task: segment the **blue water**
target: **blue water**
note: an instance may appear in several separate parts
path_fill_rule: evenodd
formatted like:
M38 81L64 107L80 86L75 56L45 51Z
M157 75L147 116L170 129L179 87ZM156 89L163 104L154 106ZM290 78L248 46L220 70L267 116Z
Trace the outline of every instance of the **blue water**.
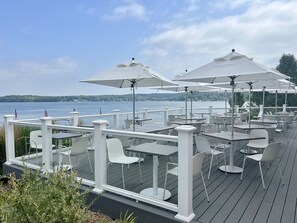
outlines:
M48 115L53 117L68 116L74 109L80 113L80 115L86 115L99 114L101 109L101 113L112 113L113 109L118 109L122 112L132 112L132 102L130 101L127 102L121 101L119 102L20 102L0 103L0 123L3 123L3 115L11 114L13 115L16 109L17 113L18 119L37 118L43 117L46 109L48 113ZM179 101L180 102L162 101L136 101L136 111L140 111L144 108L148 108L150 110L161 110L166 107L171 108L179 108L185 106L185 102ZM224 101L215 101L217 102L209 101L200 101L198 102L193 102L193 109L201 108L205 108L204 111L210 106L223 108L225 105ZM188 109L190 109L190 103L188 103Z

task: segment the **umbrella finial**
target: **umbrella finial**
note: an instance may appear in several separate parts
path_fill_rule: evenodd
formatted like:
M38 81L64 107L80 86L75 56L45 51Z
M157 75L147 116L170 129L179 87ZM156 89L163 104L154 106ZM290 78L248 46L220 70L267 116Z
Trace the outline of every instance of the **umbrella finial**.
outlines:
M235 49L232 49L232 52L235 52Z

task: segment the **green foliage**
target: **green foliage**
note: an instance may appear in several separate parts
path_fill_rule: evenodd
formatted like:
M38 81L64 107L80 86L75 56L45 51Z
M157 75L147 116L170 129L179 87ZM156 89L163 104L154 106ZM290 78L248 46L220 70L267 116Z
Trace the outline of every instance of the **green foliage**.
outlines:
M134 216L133 213L130 213L130 215L128 209L125 213L125 214L122 218L122 215L120 215L120 223L136 223L137 217Z
M275 68L279 71L291 77L292 77L292 80L290 80L296 84L297 82L297 62L293 54L283 54L279 62L279 65Z
M9 190L5 190L1 187L0 196L0 222L11 223L25 223L29 222L48 223L62 222L65 223L74 223L85 222L89 217L89 213L86 205L85 204L85 194L78 191L81 182L77 182L75 173L69 173L65 170L62 169L57 172L50 174L46 174L42 175L41 171L26 170L21 178L18 182L14 175L10 175Z

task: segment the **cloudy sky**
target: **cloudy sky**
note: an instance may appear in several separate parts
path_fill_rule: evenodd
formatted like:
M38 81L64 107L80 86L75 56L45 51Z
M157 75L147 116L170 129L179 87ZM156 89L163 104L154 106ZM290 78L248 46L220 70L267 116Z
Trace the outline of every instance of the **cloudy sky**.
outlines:
M128 63L133 56L139 61L149 66L154 70L169 78L200 66L228 53L234 48L238 52L253 57L255 61L262 63L270 67L276 67L283 53L290 53L296 56L297 50L296 38L297 34L297 1L241 0L154 0L150 1L140 0L111 0L107 1L93 0L49 0L45 1L35 0L20 1L14 0L0 1L0 96L15 94L54 95L78 95L119 94L129 93L130 89L119 89L78 82L101 71L112 68L121 63ZM136 92L156 92L138 88Z

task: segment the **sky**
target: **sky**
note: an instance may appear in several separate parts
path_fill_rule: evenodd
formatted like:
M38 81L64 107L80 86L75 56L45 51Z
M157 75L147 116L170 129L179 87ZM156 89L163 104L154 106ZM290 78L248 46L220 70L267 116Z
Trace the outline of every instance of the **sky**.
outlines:
M281 57L284 53L296 54L297 50L296 38L297 34L297 1L282 0L278 1L262 0L113 0L106 1L100 0L28 0L24 1L16 0L0 0L0 96L11 95L47 95L51 96L70 95L90 95L123 94L131 93L131 89L120 89L98 85L79 82L98 73L115 67L119 64L130 62L132 57L164 76L171 79L187 70L191 70L210 62L215 58L223 56L231 52L233 48L238 52L253 58L258 62L270 67L276 67ZM157 91L138 88L137 93L153 93Z

